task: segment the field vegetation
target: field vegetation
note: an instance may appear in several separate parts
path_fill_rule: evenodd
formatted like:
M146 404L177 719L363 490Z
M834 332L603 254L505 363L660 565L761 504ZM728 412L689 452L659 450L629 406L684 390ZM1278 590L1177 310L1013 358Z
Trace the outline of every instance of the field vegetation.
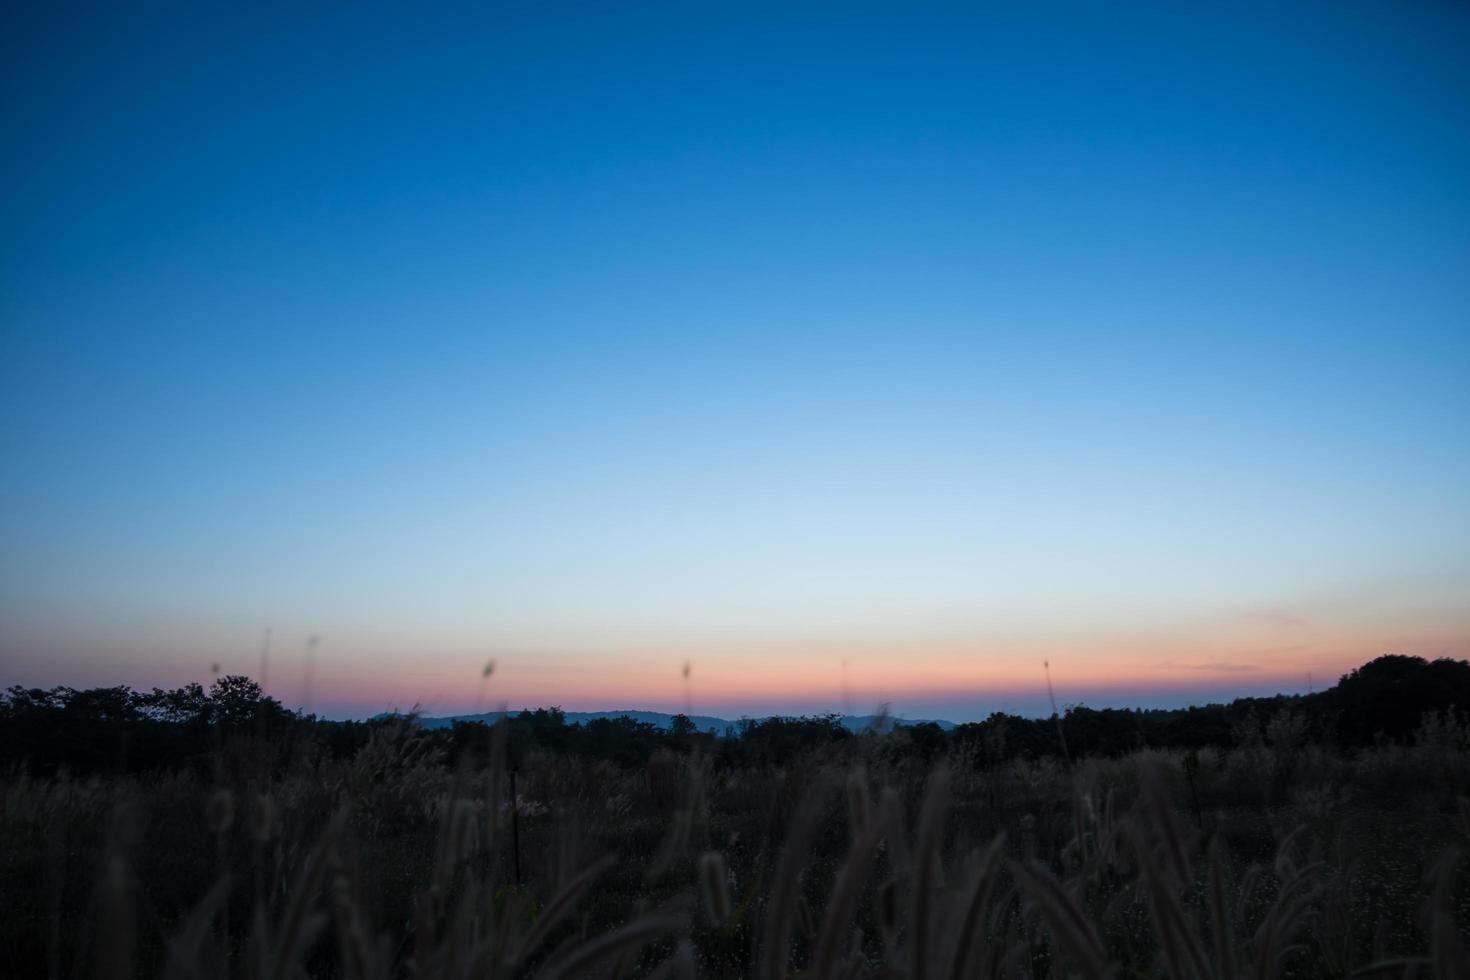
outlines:
M6 778L0 810L0 972L15 977L335 977L370 980L404 977L1092 977L1465 977L1470 945L1470 663L1384 656L1320 693L1169 711L1100 711L1077 707L1045 720L998 716L948 732L932 724L853 734L831 717L750 721L722 737L622 720L569 726L555 709L428 732L406 717L337 724L287 711L242 676L170 691L9 689L0 705L0 757Z

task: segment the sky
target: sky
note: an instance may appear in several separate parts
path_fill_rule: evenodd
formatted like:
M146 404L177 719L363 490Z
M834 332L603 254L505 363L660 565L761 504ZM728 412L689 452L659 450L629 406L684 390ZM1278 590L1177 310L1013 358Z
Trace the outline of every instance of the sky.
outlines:
M0 683L159 686L248 672L287 703L341 718L418 705L435 715L505 705L693 710L707 715L873 709L963 721L999 710L1047 711L1046 662L1060 704L1170 705L1320 687L1382 652L1470 658L1470 7L1455 3L966 5L552 4L510 5L8 5L0 15Z

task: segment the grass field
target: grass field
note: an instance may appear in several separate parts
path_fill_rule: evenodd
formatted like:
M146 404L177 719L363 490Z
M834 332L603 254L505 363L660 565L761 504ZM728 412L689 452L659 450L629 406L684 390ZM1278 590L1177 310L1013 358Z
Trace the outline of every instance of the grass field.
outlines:
M1229 749L1141 751L1111 757L986 759L978 746L959 743L926 760L903 731L811 745L777 764L735 766L696 743L686 752L661 747L634 765L538 749L518 754L514 803L504 742L510 725L482 728L484 764L449 763L439 742L404 720L377 725L359 750L339 758L297 733L285 743L247 734L217 739L204 766L130 775L11 775L0 815L0 885L5 913L0 953L14 976L324 977L595 976L817 977L1118 976L1228 977L1463 976L1470 936L1470 756L1457 726L1351 753L1323 748L1283 723Z

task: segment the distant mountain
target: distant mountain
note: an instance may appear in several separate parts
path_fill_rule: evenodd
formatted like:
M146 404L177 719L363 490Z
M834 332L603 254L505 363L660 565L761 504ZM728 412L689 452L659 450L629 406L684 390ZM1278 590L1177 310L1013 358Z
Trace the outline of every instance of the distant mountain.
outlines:
M624 718L666 729L671 728L676 715L663 712L630 709L596 712L563 712L566 724L585 724L592 721ZM894 727L932 723L949 732L955 727L952 722L934 719L905 719L882 715L844 716L839 717L840 723L850 731L859 732L871 729L886 731ZM509 711L433 717L420 716L417 720L419 725L427 729L438 729L450 727L457 722L479 722L492 723L502 717L519 715L521 711ZM710 716L694 715L690 717L697 730L723 735L727 729L738 729L741 719L733 720ZM763 721L775 716L766 716L761 718L744 720ZM390 712L375 717L380 718L392 717Z

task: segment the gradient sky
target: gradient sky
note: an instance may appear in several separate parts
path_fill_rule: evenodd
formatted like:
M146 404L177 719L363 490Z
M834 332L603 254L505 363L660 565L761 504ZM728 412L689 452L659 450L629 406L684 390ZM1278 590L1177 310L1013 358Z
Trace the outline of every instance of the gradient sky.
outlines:
M479 10L250 8L6 5L0 38L0 683L173 685L223 670L258 674L265 629L271 628L270 690L334 716L421 704L438 713L494 704L682 708L685 660L699 713L857 709L964 719L1045 704L1044 659L1063 703L1168 704L1322 685L1380 652L1470 657L1470 7L1410 3L1005 5L1010 12L847 4L479 5ZM304 651L321 636L309 683Z

